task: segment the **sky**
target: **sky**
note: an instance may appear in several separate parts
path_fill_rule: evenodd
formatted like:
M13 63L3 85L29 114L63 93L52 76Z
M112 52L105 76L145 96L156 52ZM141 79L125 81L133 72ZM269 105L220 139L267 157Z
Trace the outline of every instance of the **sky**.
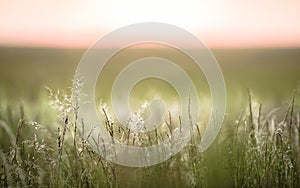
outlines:
M0 0L0 46L19 46L42 47L87 47L106 34L120 27L135 23L152 21L172 24L183 28L195 35L209 47L231 48L258 47L300 47L300 0L187 0L181 1L177 0L148 0L146 1L138 0L26 0L22 1L18 0Z

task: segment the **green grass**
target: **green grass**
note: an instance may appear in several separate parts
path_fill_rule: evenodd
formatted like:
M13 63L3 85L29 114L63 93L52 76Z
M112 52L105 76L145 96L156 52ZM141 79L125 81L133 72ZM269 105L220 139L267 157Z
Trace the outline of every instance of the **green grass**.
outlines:
M81 126L76 127L76 109L71 107L69 101L70 96L62 95L62 103L56 102L53 107L62 107L58 112L59 117L57 124L53 122L44 125L28 120L26 116L25 109L21 106L18 113L12 113L16 111L2 107L0 112L1 147L0 153L1 161L0 175L1 179L1 186L28 186L39 187L43 186L58 187L157 187L165 186L170 187L213 187L217 186L230 187L299 187L300 181L299 144L300 120L299 106L295 106L295 95L289 105L265 115L261 105L257 106L252 101L250 93L248 106L231 125L226 123L227 128L222 131L217 140L210 149L201 154L193 144L192 144L167 161L151 167L137 168L122 167L107 161L92 150L87 141L80 133ZM119 128L117 124L113 125L105 113L103 119L109 132L113 131L116 139L120 138L117 132ZM198 143L200 138L199 132L195 132L191 142ZM129 138L122 142L134 145L134 140ZM158 139L155 135L150 135L152 141ZM129 134L128 130L121 129L122 133ZM173 134L170 129L167 134ZM232 131L226 133L226 129ZM57 94L52 95L55 99Z
M298 63L300 58L298 49L222 50L213 50L223 70L228 92L227 101L227 114L224 120L222 129L213 145L201 154L194 145L190 144L170 159L160 164L149 167L137 168L124 167L109 162L99 155L90 147L86 137L81 134L82 125L78 121L75 108L70 103L70 91L49 94L44 87L46 85L52 88L67 88L71 83L72 77L83 50L56 50L42 49L38 50L26 49L4 49L0 50L0 88L0 187L7 187L27 186L32 187L300 187L300 114L299 91L293 92L300 80ZM119 141L133 145L137 144L130 132L124 128L119 132L119 127L117 123L112 124L109 112L100 108L99 112L109 132L113 134L116 139L120 139L121 134L130 135ZM160 132L161 136L154 134L147 135L149 139L141 143L147 145L150 139L153 142L162 140L167 135L172 135L172 129L179 125L172 120L177 118L173 117L167 118L165 123L172 127L164 132ZM199 143L202 132L195 131L191 143ZM59 98L62 103L52 102L55 97ZM246 88L251 88L251 92L247 92ZM106 95L99 90L99 95Z

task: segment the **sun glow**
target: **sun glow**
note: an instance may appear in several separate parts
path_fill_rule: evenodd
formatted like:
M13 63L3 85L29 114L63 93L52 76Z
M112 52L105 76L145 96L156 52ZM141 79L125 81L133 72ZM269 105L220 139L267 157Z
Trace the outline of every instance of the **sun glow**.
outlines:
M34 1L36 0L20 1L14 0L8 1L0 0L0 45L54 46L69 47L89 46L96 40L106 33L123 26L140 22L163 22L176 25L189 31L197 36L210 46L300 46L300 23L298 20L300 16L300 2L295 0L280 1L278 0L271 1L271 0L262 1L256 0L246 2L235 0L224 1L214 0L209 1L199 0L187 0L183 1L159 0L146 1L132 0L123 1L111 0L97 0L77 1L66 0L60 1L56 0Z

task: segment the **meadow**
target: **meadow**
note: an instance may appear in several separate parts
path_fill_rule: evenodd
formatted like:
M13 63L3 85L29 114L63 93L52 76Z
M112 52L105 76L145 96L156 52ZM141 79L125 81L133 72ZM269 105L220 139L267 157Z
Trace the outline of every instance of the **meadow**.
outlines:
M212 50L223 72L227 91L227 110L221 131L212 146L201 154L194 145L201 140L202 130L195 132L190 144L179 153L163 163L149 167L135 168L120 166L109 162L100 156L90 147L86 137L82 136L80 126L77 127L76 110L70 103L72 96L71 88L74 73L81 57L86 49L44 49L0 47L0 187L16 186L43 187L300 187L300 49L216 49ZM119 139L121 134L127 135L127 139L119 140L130 145L135 145L130 131L123 129L110 118L107 109L100 107L100 114L108 130L114 138ZM107 67L107 74L99 78L106 81L97 86L97 101L105 100L115 74L121 67L114 69ZM179 56L171 50L160 50L132 49L137 57L147 54L156 54L161 53L173 60L181 62L184 57ZM125 52L111 60L116 62L132 61L132 57ZM202 74L194 78L201 84L203 91L202 96L206 96L208 89ZM172 124L177 117L171 117L166 119L167 130L166 135L172 135ZM148 85L155 83L167 98L171 89L166 91L161 89L167 87L161 83L149 80ZM131 98L133 102L149 97L138 92ZM147 139L158 142L164 138L149 134ZM142 92L150 88L145 84L136 89ZM189 72L195 69L187 67Z

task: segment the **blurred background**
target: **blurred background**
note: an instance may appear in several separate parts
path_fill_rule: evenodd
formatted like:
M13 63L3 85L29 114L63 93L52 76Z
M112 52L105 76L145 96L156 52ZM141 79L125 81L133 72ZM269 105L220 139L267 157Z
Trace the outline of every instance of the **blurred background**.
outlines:
M228 106L239 108L240 103L245 97L247 88L251 89L259 101L275 106L288 101L295 89L299 88L300 80L300 11L300 2L296 0L272 0L261 1L257 0L244 2L236 0L222 1L163 1L155 0L146 2L133 0L121 2L115 0L109 1L98 1L94 0L82 1L65 0L61 1L51 0L40 1L32 0L24 1L10 0L0 0L0 92L1 100L13 102L28 101L32 103L40 102L41 93L45 91L44 86L66 89L71 86L74 73L79 62L85 51L97 40L114 29L130 24L149 21L163 22L176 25L189 31L201 40L211 49L222 69L226 83L228 95ZM130 56L125 53L115 61L123 61ZM153 48L149 49L143 48L144 52L158 49ZM177 57L175 53L168 56ZM139 54L135 51L130 51L134 54Z

